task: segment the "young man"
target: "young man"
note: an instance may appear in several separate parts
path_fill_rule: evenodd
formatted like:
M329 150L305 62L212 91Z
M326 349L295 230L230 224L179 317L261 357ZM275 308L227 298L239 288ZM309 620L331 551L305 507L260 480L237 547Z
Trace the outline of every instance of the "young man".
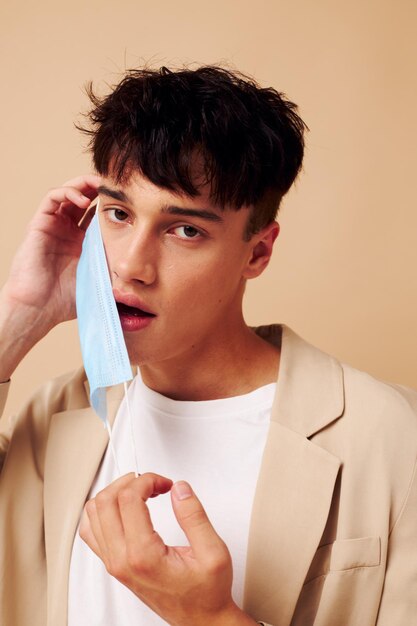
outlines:
M47 194L34 218L0 296L1 398L3 407L10 378L19 361L55 324L75 316L75 272L85 231L78 224L93 199L99 198L98 212L112 286L131 363L140 366L128 393L134 416L134 433L129 432L126 404L118 387L108 389L108 404L121 476L100 421L89 405L86 378L83 370L50 382L32 398L13 423L3 419L0 443L4 459L0 482L2 575L1 622L9 626L162 624L202 626L250 625L262 620L275 626L410 626L417 615L417 491L415 469L417 450L416 393L380 383L311 347L286 327L277 325L251 330L242 317L242 302L246 281L259 276L268 264L279 228L274 218L280 203L296 176L302 163L304 126L293 105L273 89L262 89L250 80L218 68L172 71L133 71L102 101L92 95L91 130L95 175L76 178ZM140 477L132 474L131 436L136 443Z

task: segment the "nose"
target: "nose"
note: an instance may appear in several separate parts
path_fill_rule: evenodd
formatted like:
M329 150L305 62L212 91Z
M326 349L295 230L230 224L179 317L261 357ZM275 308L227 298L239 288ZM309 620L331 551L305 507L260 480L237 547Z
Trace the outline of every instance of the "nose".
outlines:
M124 241L117 258L112 265L112 270L117 277L125 283L138 282L145 285L152 285L156 280L157 276L156 263L156 246L155 242L151 240L150 236L144 233L140 234L137 233L129 242Z

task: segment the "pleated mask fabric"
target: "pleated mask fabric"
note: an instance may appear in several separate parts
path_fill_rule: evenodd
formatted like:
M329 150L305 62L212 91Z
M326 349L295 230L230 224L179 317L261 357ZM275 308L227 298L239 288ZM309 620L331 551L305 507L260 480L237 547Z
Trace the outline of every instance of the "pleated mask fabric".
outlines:
M90 388L90 403L105 424L107 419L106 387L126 382L132 379L132 371L117 309L113 293L100 227L97 204L96 212L86 232L78 265L76 279L76 304L80 342L83 361Z

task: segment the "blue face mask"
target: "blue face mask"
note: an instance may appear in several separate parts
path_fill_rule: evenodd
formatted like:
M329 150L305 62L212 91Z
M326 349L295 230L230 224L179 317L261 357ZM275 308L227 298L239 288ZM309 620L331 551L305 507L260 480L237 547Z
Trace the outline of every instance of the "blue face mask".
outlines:
M76 304L79 334L83 361L90 388L90 400L93 407L105 424L107 420L106 387L126 382L132 379L132 371L113 294L99 222L97 205L96 212L86 232L77 269L76 284Z
M107 263L105 251L101 235L98 213L99 202L97 203L96 212L86 232L77 269L76 282L76 304L80 342L83 361L90 388L90 402L107 429L115 464L120 475L120 471L112 438L111 428L107 418L106 387L123 383L129 418L132 447L136 477L138 473L138 464L133 433L133 420L127 390L127 381L132 380L132 371L114 298Z

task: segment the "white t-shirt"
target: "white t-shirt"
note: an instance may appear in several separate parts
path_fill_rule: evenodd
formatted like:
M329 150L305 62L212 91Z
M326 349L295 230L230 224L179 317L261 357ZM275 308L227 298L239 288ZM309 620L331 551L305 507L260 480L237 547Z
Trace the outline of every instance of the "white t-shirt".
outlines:
M248 536L253 499L269 425L270 415L276 384L269 384L244 395L223 399L196 402L172 400L146 387L138 374L129 387L129 402L134 418L134 433L140 473L151 471L172 479L188 481L201 501L214 527L229 548L233 564L233 597L238 606L242 605ZM102 562L80 538L77 532L74 542L70 568L68 626L157 626L166 623L137 598L132 592L108 574ZM169 493L147 501L155 529L167 545L187 545L187 541L173 514ZM135 470L126 402L124 398L118 411L113 429L115 449L122 475ZM90 491L90 498L118 477L113 457L109 445Z

